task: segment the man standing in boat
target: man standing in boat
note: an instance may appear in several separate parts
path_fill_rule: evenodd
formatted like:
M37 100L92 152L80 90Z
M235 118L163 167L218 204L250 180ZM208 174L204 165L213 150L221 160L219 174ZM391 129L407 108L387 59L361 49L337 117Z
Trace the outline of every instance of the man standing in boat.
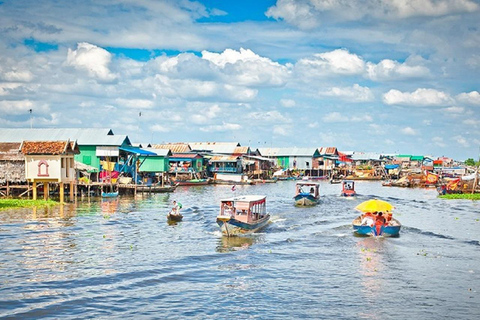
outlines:
M182 204L181 203L176 201L176 200L173 201L173 205L172 212L173 212L178 215L179 213L180 215L180 209L182 208Z

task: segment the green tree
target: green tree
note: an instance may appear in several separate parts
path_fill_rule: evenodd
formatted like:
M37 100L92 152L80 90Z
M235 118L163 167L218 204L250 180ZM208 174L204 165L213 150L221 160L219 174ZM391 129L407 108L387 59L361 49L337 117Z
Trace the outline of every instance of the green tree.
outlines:
M469 159L465 160L465 165L471 166L475 166L475 164L476 164L474 159L470 158L467 158Z

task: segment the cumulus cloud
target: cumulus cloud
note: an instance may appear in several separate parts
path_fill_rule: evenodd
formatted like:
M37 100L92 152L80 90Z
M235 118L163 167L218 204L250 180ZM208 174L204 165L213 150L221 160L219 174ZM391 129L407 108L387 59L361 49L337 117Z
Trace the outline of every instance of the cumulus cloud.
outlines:
M270 110L272 111L258 112L254 112L247 114L247 118L254 120L260 120L265 123L290 123L292 120L288 118L279 112L275 110Z
M362 87L355 83L352 87L334 87L327 90L321 91L319 93L320 97L321 96L337 97L344 100L355 102L365 102L374 100L374 96L371 90L367 87Z
M361 0L278 0L275 5L269 8L265 14L269 17L273 18L277 20L282 20L301 29L311 29L320 26L323 21L334 19L337 20L360 20L366 17L375 18L380 20L403 19L418 16L440 16L465 12L473 12L479 9L479 5L472 0L398 0L394 1L388 0L373 0L369 1Z
M227 49L221 53L217 53L206 51L202 51L202 59L206 60L219 68L231 82L246 86L281 86L285 84L290 72L288 67L275 62L268 58L262 57L247 49L240 48L240 50Z
M274 126L273 131L274 134L282 136L288 136L289 132L284 126Z
M462 146L466 148L470 147L470 145L468 141L465 137L458 135L452 138L454 142L458 143L457 144Z
M444 111L450 113L455 114L459 113L457 114L463 113L465 112L465 108L456 106L451 106L453 107L450 107L443 109Z
M154 102L150 100L142 99L129 99L119 98L114 101L118 104L117 105L128 108L133 109L150 109L154 106Z
M319 54L315 54L312 58L307 58L301 59L296 63L295 67L299 72L310 76L335 74L340 75L357 75L363 73L365 69L365 63L363 59L357 55L351 53L347 50L343 49L338 49L336 50Z
M385 59L376 64L369 62L366 65L366 69L367 77L372 80L376 81L395 80L407 79L412 78L424 78L430 76L430 70L421 63L424 63L423 59L416 57L412 57L411 59L407 59L404 63L400 63L396 61L388 59Z
M401 132L406 135L417 135L417 131L414 129L410 127L406 127L401 129Z
M450 104L453 100L448 94L438 90L432 89L419 88L415 91L411 93L409 92L402 92L398 90L393 89L386 93L383 97L383 103L390 105L415 106L422 107L444 107Z
M433 137L432 140L433 143L438 146L444 148L442 147L446 147L446 143L445 145L444 141L442 137Z
M170 132L171 130L171 129L159 124L156 124L149 127L152 132Z
M456 96L457 100L458 101L469 105L473 105L480 106L480 93L477 91L471 91L473 92L466 93L462 93Z
M66 65L85 72L91 77L96 78L102 81L113 81L118 77L110 71L109 67L112 57L108 51L95 45L84 42L77 44L77 50L68 49Z
M20 115L24 114L25 115L29 114L29 109L33 109L36 114L48 113L50 109L48 105L35 103L34 101L28 100L22 100L12 101L2 100L0 103L0 114L7 115Z

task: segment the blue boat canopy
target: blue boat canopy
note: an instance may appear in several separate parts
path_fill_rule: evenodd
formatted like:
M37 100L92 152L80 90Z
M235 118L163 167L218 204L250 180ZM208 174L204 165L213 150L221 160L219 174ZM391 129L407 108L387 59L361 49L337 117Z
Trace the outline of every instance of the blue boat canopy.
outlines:
M387 164L386 166L385 164L385 169L389 170L391 169L395 169L399 167L399 165L397 164Z
M157 154L153 152L141 148L135 147L121 147L118 149L125 151L129 153L132 153L144 156L148 156L153 155L151 156L156 156Z

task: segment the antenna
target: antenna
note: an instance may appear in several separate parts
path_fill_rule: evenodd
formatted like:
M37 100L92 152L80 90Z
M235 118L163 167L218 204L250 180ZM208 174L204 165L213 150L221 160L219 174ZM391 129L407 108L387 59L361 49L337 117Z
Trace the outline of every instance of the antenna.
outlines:
M32 130L33 124L33 120L32 115L33 109L29 109L30 117L30 126Z

